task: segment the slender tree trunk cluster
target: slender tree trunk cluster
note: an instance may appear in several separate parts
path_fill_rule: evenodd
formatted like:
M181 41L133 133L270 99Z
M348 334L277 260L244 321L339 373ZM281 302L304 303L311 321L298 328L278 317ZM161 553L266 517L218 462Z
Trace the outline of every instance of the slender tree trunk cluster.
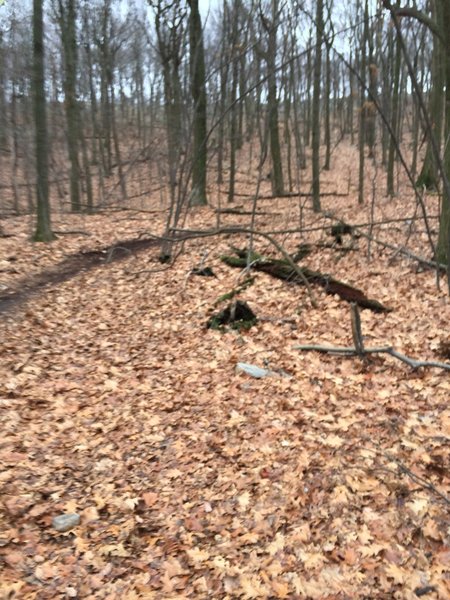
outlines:
M333 0L316 0L311 3L284 3L279 0L223 0L207 14L198 0L149 0L124 7L118 0L49 0L47 4L34 0L32 18L33 40L26 35L31 23L26 14L10 12L10 22L0 26L0 167L10 173L11 184L1 201L5 212L18 213L36 209L36 239L52 239L50 208L77 213L144 200L146 191L157 189L162 203L169 205L168 232L188 207L212 202L212 185L218 184L230 203L234 201L240 176L269 179L274 197L293 192L311 194L311 209L321 211L321 184L324 172L330 169L341 139L354 146L359 165L349 176L357 182L359 203L366 203L368 173L385 171L387 196L396 196L403 163L417 179L417 189L428 188L441 195L441 220L435 258L448 264L450 216L448 185L449 171L450 9L448 0L431 0L420 10L415 4L384 1L380 11L368 0L353 0L343 13Z

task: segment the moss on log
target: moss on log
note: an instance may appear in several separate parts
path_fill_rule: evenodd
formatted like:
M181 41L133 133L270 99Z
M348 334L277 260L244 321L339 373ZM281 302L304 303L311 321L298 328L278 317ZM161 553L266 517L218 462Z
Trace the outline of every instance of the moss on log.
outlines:
M253 284L255 279L254 277L248 277L237 287L226 293L222 295L215 301L214 306L216 306L221 303L226 301L231 300L236 296ZM229 266L235 266L234 264Z

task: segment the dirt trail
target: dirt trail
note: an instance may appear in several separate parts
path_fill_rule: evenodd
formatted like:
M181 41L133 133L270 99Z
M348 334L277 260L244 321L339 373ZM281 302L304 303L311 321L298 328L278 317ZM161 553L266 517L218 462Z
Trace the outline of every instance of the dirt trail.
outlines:
M23 304L32 296L48 285L55 285L69 280L82 271L88 271L101 266L107 263L118 262L132 255L156 246L160 243L153 239L131 239L117 242L100 250L87 251L81 251L68 257L53 267L35 276L24 278L18 283L18 289L0 295L0 314L14 310Z

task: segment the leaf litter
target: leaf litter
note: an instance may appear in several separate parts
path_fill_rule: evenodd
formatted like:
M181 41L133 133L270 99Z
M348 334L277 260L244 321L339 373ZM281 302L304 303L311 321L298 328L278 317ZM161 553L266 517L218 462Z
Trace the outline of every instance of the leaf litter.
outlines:
M2 316L0 487L0 598L102 598L109 599L166 598L448 598L450 594L450 418L448 374L431 369L415 371L376 356L365 364L354 358L299 353L292 348L297 343L351 343L348 305L318 290L319 308L310 308L306 291L260 274L241 296L260 316L285 318L261 320L249 331L213 331L204 328L208 311L220 295L236 287L236 273L219 261L230 239L192 240L171 269L135 276L157 266L157 248L78 274L29 298L26 304ZM308 263L371 292L395 309L386 316L362 312L363 330L372 343L390 343L416 358L431 359L446 333L450 315L449 299L435 288L432 272L415 272L414 265L381 249L367 263L364 240L359 241L359 251L341 255L332 249L315 250ZM70 253L110 244L117 239L160 227L156 217L139 223L105 215L84 220L93 238L64 238L51 246L35 246L25 240L25 225L19 218L8 223L16 237L0 240L5 255L15 255L18 275L43 273ZM290 377L253 378L235 367L238 362L288 373ZM216 278L185 278L205 251ZM81 522L69 531L58 532L51 525L56 516L79 514ZM188 225L207 228L216 217L210 208L193 211ZM280 215L276 227L292 220L293 209L283 199L266 203ZM400 214L404 209L401 200L380 202L380 216ZM7 273L2 281L11 291L17 283L17 274ZM367 209L351 206L352 220L362 219ZM258 227L275 225L258 217ZM235 224L239 216L224 216ZM420 234L415 241L424 250Z

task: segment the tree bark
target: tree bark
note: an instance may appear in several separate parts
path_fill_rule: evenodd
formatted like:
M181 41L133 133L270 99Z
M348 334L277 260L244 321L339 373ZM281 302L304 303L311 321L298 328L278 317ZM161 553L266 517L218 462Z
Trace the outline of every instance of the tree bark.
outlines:
M321 80L322 43L323 35L323 0L317 0L316 23L316 52L314 66L312 113L312 179L313 209L315 213L321 211L320 194L320 159L319 155L320 145L320 102Z
M234 201L236 166L236 155L238 143L238 109L236 105L237 92L239 72L239 65L237 53L238 41L238 33L239 5L238 1L234 0L234 9L232 15L231 33L230 42L230 57L232 66L231 71L230 109L230 119L229 138L230 146L228 200L229 204Z
M193 155L192 178L192 188L190 202L190 206L207 204L206 184L207 168L207 103L205 73L205 63L202 25L198 0L187 0L190 7L190 57L191 79L191 91L194 104L193 127Z
M0 151L6 149L7 143L7 112L6 87L6 66L5 55L6 51L3 44L3 31L0 30Z
M268 38L266 51L264 52L264 56L267 66L267 73L268 89L267 93L268 123L270 142L270 151L272 163L272 171L271 175L272 191L274 196L282 195L284 191L283 173L279 131L279 117L277 91L276 60L277 56L277 36L279 11L278 8L278 0L271 0L271 19L269 19L260 12L261 21Z
M78 156L80 123L78 102L76 94L77 64L76 13L75 0L59 0L59 20L64 58L64 79L63 84L64 88L67 137L67 143L70 166L70 188L71 210L79 213L81 209L80 190L80 169Z
M51 224L48 175L48 144L47 121L45 91L44 68L43 10L43 0L33 0L33 90L35 138L36 174L37 208L37 221L33 240L47 242L54 239Z
M449 33L450 29L450 2L447 0L438 0L442 11L442 32L445 42L444 48L446 93L445 98L445 126L444 137L445 141L444 162L445 175L447 178L447 185L444 185L441 210L439 234L437 249L437 261L448 265L448 271L450 271L450 195L448 182L450 179L450 37ZM449 282L449 291L450 289L450 280Z
M441 146L443 118L444 112L445 93L444 89L445 83L445 67L446 61L444 45L438 37L434 35L433 40L433 49L431 71L432 85L429 109L430 116L432 123L433 131L438 147ZM417 180L417 186L435 190L439 189L439 175L433 150L432 143L428 141L426 152L422 168ZM436 23L442 23L443 19L443 5L439 0L435 0L434 4L435 16Z
M367 20L368 5L367 0L365 1L364 16L365 14L361 46L361 60L360 67L362 83L360 94L359 132L359 174L358 197L358 203L363 205L364 201L365 164L365 151L366 117L366 91L365 87L366 83L366 52L368 37L368 25Z
M398 136L398 111L400 92L399 88L400 84L401 52L400 40L398 36L395 46L395 54L394 75L392 91L391 114L391 129L395 136ZM395 142L391 137L389 145L387 171L387 194L390 196L394 196L395 192L395 161L396 147Z
M155 27L157 36L159 57L161 62L163 79L168 161L168 167L171 204L174 207L180 161L182 140L182 116L180 66L182 62L185 17L185 13L178 3L166 6L161 0L152 0L150 3L155 13Z

